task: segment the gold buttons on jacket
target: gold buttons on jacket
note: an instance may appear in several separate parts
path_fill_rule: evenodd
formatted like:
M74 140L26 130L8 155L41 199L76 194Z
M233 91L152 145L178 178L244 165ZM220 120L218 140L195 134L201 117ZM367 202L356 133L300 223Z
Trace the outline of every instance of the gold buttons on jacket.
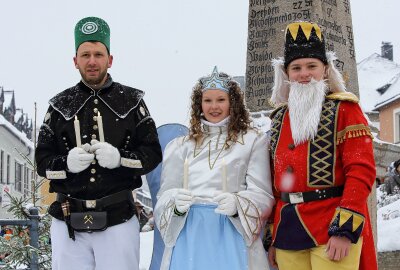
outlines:
M98 99L94 99L94 104L98 104L99 103Z
M90 183L91 181L92 183L96 181L97 180L93 177L91 177L90 179Z
M91 137L92 139L96 139L97 137L97 135L96 134L92 134Z
M96 169L92 168L91 170L91 174L95 174L96 173Z
M93 125L93 129L96 130L98 129L98 126L97 125Z
M289 144L288 147L289 150L294 150L295 149L295 145L293 144Z
M94 159L91 163L92 164L96 164L98 162Z
M95 111L93 112L97 114L98 113L98 109L96 108L95 107L93 111Z
M93 116L93 121L97 121L97 116Z

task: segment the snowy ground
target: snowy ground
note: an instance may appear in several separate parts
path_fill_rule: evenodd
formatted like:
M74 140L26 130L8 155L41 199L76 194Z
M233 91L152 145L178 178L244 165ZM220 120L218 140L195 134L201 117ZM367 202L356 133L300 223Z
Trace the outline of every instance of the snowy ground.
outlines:
M392 251L400 250L400 199L378 209L377 214L377 227L378 241L377 246L379 252ZM377 196L378 201L382 193L380 189L377 189Z

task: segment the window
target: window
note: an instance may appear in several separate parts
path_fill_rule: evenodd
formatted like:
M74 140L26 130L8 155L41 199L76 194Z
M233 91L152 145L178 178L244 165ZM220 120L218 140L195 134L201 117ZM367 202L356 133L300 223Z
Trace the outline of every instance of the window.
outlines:
M19 164L16 160L15 163L15 190L21 192L22 192L22 164Z
M28 196L30 191L29 188L29 167L28 169L25 163L24 168L24 173L23 184L24 182L23 191L24 195Z
M4 183L4 152L5 151L1 150L0 155L0 183Z
M6 177L6 183L9 184L10 184L10 155L7 155L7 165L6 170L7 168Z

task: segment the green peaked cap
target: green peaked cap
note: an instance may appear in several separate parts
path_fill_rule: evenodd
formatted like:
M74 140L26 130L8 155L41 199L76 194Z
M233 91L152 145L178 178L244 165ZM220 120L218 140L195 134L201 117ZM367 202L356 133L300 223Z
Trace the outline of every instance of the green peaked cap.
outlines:
M82 19L76 24L75 29L75 50L77 51L81 44L87 41L96 41L100 42L104 44L110 53L110 29L107 23L103 19L95 17L87 17Z

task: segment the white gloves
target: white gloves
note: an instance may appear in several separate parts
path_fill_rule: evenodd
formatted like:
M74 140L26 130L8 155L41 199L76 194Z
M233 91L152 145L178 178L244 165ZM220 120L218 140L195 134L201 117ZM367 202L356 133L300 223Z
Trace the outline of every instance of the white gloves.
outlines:
M88 168L91 163L95 157L98 161L99 165L105 168L112 169L116 168L120 166L120 154L117 148L108 143L104 142L100 142L96 140L92 140L91 143L93 145L86 144L81 147L76 147L69 151L67 158L67 162L68 170L73 173L78 173Z
M184 213L186 213L192 204L193 202L193 198L192 193L190 190L184 189L178 189L174 199L175 201L175 207L177 211L183 214Z
M89 148L90 148L89 144L84 144L81 149L80 147L75 147L69 151L67 158L67 166L69 171L73 173L78 173L86 169L91 163L94 159L94 154L88 152Z
M99 165L105 168L112 169L116 168L120 166L120 161L121 159L120 154L117 148L106 142L100 142L96 140L92 140L91 142L92 146L90 148L90 152L94 153L98 161Z
M220 194L215 197L214 197L213 201L217 203L218 205L216 209L215 208L215 212L223 215L232 216L236 214L237 214L236 200L235 196L231 193L226 192Z

